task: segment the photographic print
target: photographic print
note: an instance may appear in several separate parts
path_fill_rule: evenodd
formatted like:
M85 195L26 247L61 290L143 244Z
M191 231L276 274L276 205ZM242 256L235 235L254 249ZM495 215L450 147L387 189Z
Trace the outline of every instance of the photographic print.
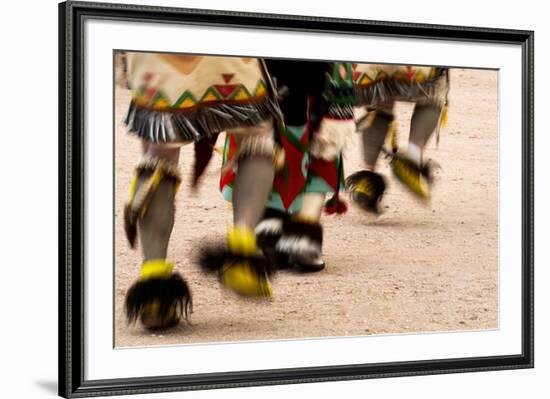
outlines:
M237 57L230 57L115 51L115 204L116 347L150 345L478 330L498 328L498 72L494 70ZM248 140L274 147L273 153L239 156ZM241 252L230 253L231 240L256 239L249 259ZM250 284L231 280L232 269L262 268L249 273ZM218 254L227 259L199 259L212 244L229 247ZM265 144L256 140L256 129L269 120L274 121ZM239 162L252 162L250 175L238 186ZM172 290L177 275L181 295L139 293L146 290ZM147 276L154 267L169 271L166 281ZM327 141L323 141L328 123L339 124ZM148 314L155 303L167 309ZM159 172L165 176L153 186ZM243 231L232 226L244 225L251 220ZM159 194L164 185L170 193ZM333 99L331 89L341 97Z
M68 2L59 6L60 146L59 395L77 397L511 369L533 367L533 32L527 31L111 4Z

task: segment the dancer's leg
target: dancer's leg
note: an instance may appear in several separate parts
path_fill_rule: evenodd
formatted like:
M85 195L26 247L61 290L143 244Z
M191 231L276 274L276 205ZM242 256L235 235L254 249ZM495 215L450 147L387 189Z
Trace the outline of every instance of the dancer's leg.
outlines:
M303 197L302 208L294 215L294 219L306 222L318 223L321 217L322 212L324 205L326 193L314 192L306 192Z
M433 134L439 123L442 110L441 106L431 105L420 105L416 104L411 120L411 128L410 132L408 154L411 159L420 165L422 161L422 153L427 143Z
M126 298L126 309L128 320L133 321L139 317L144 326L151 329L170 327L177 324L183 315L187 316L188 309L191 305L191 298L188 286L179 274L173 272L173 263L166 260L168 244L174 223L175 209L175 195L181 179L178 169L179 148L171 148L160 145L143 143L143 157L136 168L136 176L131 188L130 202L126 205L124 214L126 231L132 247L135 243L136 231L138 229L144 258L141 268L139 280L128 290Z
M237 173L234 184L232 201L235 227L254 229L263 215L268 196L272 188L275 170L273 160L274 145L272 128L271 124L267 124L264 130L252 136L241 137L238 141Z
M273 159L274 150L273 127L271 122L266 122L262 125L247 129L243 128L234 132L237 145L237 172L233 188L232 198L234 213L234 226L228 231L228 252L220 272L220 278L223 285L241 295L247 296L270 297L272 290L268 274L268 268L265 258L257 256L258 248L254 230L263 215L268 196L272 188L275 169Z
M379 204L385 189L385 182L383 177L379 174L375 172L376 168L376 164L386 139L394 128L393 101L378 105L376 110L371 110L364 119L358 126L362 136L365 170L357 172L349 176L346 180L346 188L350 193L353 202L367 212L376 214L380 213Z
M366 123L367 126L362 127L361 131L363 147L363 153L366 169L369 170L374 171L376 167L376 163L382 150L383 146L394 121L393 113L391 111L391 107L386 110L376 110L370 111L371 115L366 115L370 123Z
M159 182L157 187L151 195L150 201L145 212L138 223L139 227L140 240L142 248L144 260L159 259L165 259L167 255L167 249L174 223L175 213L175 191L177 183L173 180L164 178ZM180 149L179 147L173 148L167 148L163 146L155 145L149 145L144 154L145 158L154 161L164 162L166 166L177 171ZM147 169L138 179L138 190L141 185L147 182L155 171Z
M428 164L423 161L423 155L425 147L427 143L440 123L440 119L442 110L441 106L429 104L416 104L411 121L411 127L409 139L409 145L406 153L395 157L392 161L392 169L396 177L409 189L415 194L422 199L428 199L430 195L432 179L430 168Z

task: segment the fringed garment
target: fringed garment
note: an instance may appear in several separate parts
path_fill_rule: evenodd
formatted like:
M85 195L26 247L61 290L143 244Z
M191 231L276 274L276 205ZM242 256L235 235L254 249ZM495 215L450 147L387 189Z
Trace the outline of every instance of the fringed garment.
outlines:
M342 160L341 156L331 161L326 161L313 157L308 150L321 118L329 113L329 105L325 100L323 94L326 87L327 74L331 72L333 63L266 59L266 64L270 74L276 82L280 100L280 106L287 126L275 130L275 141L284 152L284 163L281 170L276 172L273 188L268 199L267 208L287 213L294 213L301 209L303 194L308 192L331 193L343 188L343 169L340 164ZM233 135L228 133L225 141L222 172L220 182L220 189L227 202L232 200L232 189L236 171L233 162L236 147Z
M358 104L371 107L391 101L410 101L425 105L434 105L443 107L447 105L449 88L448 69L444 68L415 66L374 64L353 64L354 75Z
M125 121L129 131L146 140L155 143L179 143L200 140L225 130L256 125L272 117L277 118L280 112L269 88L267 75L260 61L254 58L199 56L153 53L129 53L129 84L132 90L132 100Z

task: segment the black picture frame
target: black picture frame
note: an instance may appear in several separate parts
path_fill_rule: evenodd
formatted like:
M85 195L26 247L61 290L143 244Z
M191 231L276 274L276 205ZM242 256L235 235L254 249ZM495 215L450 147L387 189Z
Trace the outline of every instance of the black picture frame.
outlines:
M530 31L344 19L191 9L79 2L59 3L59 395L67 398L106 395L116 395L281 384L288 384L372 378L527 368L534 367L534 151L534 32ZM466 358L440 359L421 361L265 370L99 380L85 380L84 375L84 193L83 62L83 25L85 18L95 18L141 22L183 23L218 26L384 36L404 38L422 38L519 45L522 51L522 280L522 353L518 355Z

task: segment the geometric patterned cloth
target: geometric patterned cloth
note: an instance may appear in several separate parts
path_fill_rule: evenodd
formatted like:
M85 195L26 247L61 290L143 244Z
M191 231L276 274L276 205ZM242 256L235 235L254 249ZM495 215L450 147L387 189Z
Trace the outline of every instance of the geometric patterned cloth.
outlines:
M359 105L373 106L379 103L383 103L389 100L402 101L413 101L419 103L430 104L442 106L446 105L448 92L448 69L444 68L403 65L375 64L352 64L353 76L358 94Z
M266 207L287 213L293 213L301 209L303 194L309 192L330 193L335 191L339 181L343 189L343 175L340 156L332 161L326 161L313 157L309 150L315 132L319 127L320 120L327 115L329 104L325 91L328 83L327 76L331 75L336 64L328 62L288 60L280 59L265 59L266 66L277 85L280 94L280 105L286 126L275 132L274 138L279 147L284 151L284 162L282 168L276 172L272 189ZM232 161L235 151L235 141L229 133L226 138L220 189L225 199L231 201L235 170ZM342 178L338 178L339 170Z
M179 142L200 139L222 131L226 129L256 125L269 118L278 116L278 106L272 101L262 63L256 58L203 56L157 53L129 53L129 84L132 90L132 100L126 121L130 131L145 139L155 142Z
M329 193L334 192L338 183L338 177L340 157L334 161L326 161L312 157L308 150L310 135L307 125L303 126L287 126L276 135L275 140L285 152L285 161L281 170L276 173L272 190L268 199L266 207L290 214L300 210L304 193L308 192ZM222 168L220 183L220 190L227 201L232 202L232 189L236 171L233 166L228 168ZM232 134L227 134L225 143L223 165L226 166L233 159L235 151L235 142ZM340 188L343 189L343 171L341 169Z
M152 108L156 110L189 110L201 106L224 102L249 102L263 99L268 95L263 73L258 59L254 58L199 56L168 54L142 53L131 53L129 58L132 93L134 101L138 105Z

